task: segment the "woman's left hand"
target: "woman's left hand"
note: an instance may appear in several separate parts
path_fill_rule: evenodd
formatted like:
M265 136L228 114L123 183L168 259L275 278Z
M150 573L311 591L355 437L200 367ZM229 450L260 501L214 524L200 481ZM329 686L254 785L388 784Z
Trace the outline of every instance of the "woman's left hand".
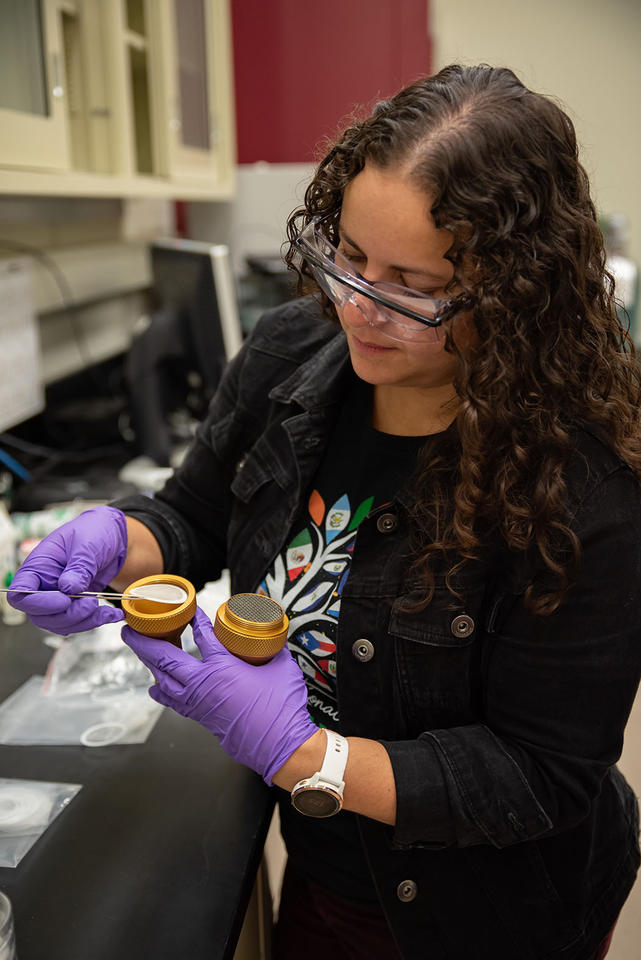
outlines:
M232 758L257 771L270 786L274 775L296 750L319 729L310 718L307 707L307 690L303 675L286 646L269 663L259 666L251 665L228 652L215 636L211 621L199 607L192 622L194 639L202 655L202 661L166 641L145 637L127 626L122 629L122 638L152 672L158 684L149 690L152 699L201 724L219 738L222 747Z

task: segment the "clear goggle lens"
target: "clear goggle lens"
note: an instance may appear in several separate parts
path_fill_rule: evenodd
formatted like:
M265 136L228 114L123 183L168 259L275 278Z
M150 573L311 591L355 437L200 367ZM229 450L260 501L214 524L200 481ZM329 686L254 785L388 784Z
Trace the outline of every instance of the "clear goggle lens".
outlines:
M307 261L318 284L337 307L341 308L351 303L359 309L370 324L379 328L388 337L399 341L432 342L445 340L445 331L441 324L447 321L449 301L434 298L401 285L390 283L369 283L362 278L348 259L342 254L311 223L299 239L298 245L302 255ZM402 310L409 311L417 316L407 316Z

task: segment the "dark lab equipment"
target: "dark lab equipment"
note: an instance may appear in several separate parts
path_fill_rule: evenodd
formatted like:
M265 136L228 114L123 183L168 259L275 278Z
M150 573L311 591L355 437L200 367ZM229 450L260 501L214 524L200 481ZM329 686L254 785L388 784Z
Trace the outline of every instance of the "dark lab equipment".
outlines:
M153 281L152 294L152 309L146 324L134 338L125 365L133 427L137 437L138 452L163 466L169 465L172 441L168 418L171 412L182 406L196 420L200 419L218 385L226 362L238 349L242 339L227 247L184 240L162 240L154 243L150 250Z

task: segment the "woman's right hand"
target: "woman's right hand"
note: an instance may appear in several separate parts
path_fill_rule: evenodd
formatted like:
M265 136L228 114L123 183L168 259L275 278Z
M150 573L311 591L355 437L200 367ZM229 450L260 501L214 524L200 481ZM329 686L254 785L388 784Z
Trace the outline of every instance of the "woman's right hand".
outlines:
M124 613L118 608L100 604L96 598L71 599L67 594L76 594L85 591L102 591L113 581L125 562L128 544L126 518L123 512L110 506L101 506L87 511L50 534L30 553L13 578L8 599L12 606L24 612L35 626L64 636L88 630L105 623L124 619Z

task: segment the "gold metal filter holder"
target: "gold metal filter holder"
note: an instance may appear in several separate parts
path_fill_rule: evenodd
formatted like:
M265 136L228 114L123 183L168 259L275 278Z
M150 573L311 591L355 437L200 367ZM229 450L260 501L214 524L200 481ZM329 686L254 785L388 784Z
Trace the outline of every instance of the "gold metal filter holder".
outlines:
M265 596L251 593L241 593L233 595L218 608L214 625L214 632L219 641L233 654L250 663L257 665L266 663L281 650L287 639L289 621L281 606L275 601Z
M196 592L194 586L185 578L170 574L159 574L140 579L130 584L124 592L121 601L128 625L138 632L147 636L168 640L180 648L180 636L196 612ZM158 584L176 586L184 591L186 598L174 605L143 597L128 596L130 590L143 588Z

